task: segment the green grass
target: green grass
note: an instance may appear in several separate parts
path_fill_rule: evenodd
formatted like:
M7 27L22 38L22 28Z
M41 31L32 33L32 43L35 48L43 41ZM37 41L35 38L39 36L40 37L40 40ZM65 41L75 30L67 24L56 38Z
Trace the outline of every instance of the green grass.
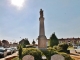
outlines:
M68 47L68 50L73 50L75 48L72 47Z
M16 57L11 60L20 60L18 59L20 58Z

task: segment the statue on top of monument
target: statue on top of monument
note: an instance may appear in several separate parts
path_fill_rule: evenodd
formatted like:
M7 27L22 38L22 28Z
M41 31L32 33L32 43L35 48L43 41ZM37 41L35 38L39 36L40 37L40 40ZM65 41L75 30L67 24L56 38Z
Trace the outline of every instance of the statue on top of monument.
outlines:
M40 9L40 17L43 17L43 11L44 10Z

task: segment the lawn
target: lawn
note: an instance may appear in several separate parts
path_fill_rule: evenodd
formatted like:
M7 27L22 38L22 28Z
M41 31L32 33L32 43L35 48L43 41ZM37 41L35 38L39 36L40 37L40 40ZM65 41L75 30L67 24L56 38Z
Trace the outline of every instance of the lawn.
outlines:
M68 50L73 50L75 48L73 47L68 47Z

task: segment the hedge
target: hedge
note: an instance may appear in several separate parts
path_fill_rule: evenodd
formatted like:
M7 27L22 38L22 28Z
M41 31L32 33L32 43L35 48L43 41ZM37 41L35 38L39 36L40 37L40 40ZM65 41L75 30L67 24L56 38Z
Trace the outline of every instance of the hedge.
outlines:
M36 48L23 48L22 53L22 57L24 57L26 55L30 55L34 56L34 59L37 60L42 60L42 57L43 55L46 56L47 60L51 60L51 56L55 54L59 54L63 56L65 59L66 60L75 60L71 58L69 54L62 52L58 52L53 49L54 48L49 48L45 50L40 50ZM18 58L18 57L14 59L15 60L19 59Z
M33 48L23 48L22 57L24 57L26 55L30 55L34 56L34 59L37 60L41 60L42 58L42 53L39 49Z

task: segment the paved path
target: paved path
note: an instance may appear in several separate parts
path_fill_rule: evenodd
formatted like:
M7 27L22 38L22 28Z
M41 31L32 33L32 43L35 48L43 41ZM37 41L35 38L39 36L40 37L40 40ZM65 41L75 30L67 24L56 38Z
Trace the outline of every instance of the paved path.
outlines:
M73 59L78 60L80 60L80 56L79 52L80 54L80 49L74 49L76 50L72 49L74 50L70 50L70 55ZM77 52L79 53L76 53Z
M78 60L80 60L80 56L72 55L70 55L73 59Z
M1 58L0 60L5 60L5 58L7 58L14 56L18 56L18 51L16 52L11 55L9 55L4 58Z

